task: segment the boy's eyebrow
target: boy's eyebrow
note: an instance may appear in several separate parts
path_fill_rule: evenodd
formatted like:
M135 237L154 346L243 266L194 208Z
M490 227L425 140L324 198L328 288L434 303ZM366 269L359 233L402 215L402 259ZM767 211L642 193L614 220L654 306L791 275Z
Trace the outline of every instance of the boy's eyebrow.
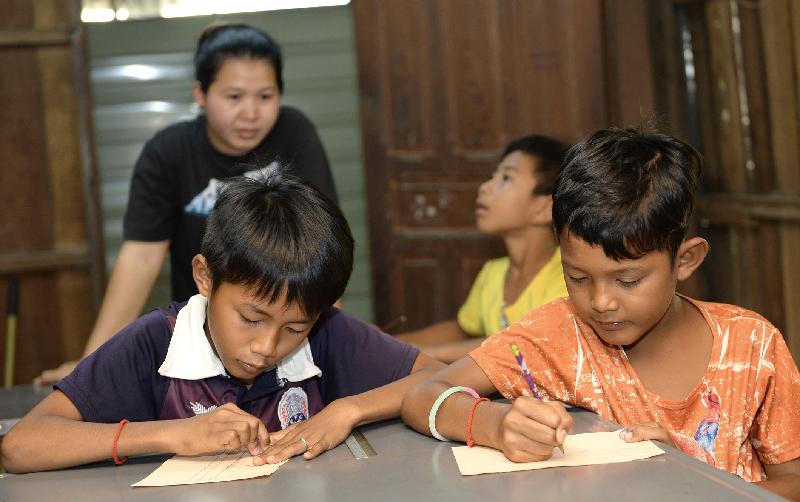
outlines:
M244 91L245 87L234 84L232 84L222 88L222 92L233 91ZM278 88L277 85L270 85L258 89L258 91L275 90Z
M631 272L636 273L641 272L645 269L641 267L628 267L616 270L616 272Z
M629 266L624 268L615 269L610 272L614 273L638 273L646 270L642 267ZM582 271L582 269L569 262L569 261L562 258L562 267L567 267Z
M261 309L258 305L249 303L245 303L244 306L247 307L256 313L273 319L273 316L267 312ZM293 320L288 322L288 324L306 324L311 323L311 319L299 319L297 320Z

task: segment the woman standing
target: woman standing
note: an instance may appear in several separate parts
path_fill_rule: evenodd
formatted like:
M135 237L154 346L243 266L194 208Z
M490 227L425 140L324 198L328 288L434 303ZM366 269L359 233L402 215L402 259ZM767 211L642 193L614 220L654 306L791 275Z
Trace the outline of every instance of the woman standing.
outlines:
M83 355L88 355L139 315L159 274L168 250L170 255L172 299L185 300L197 292L191 273L191 259L198 253L207 217L225 180L230 177L253 174L254 165L267 165L275 161L288 165L295 174L336 201L336 194L328 160L314 126L299 110L280 104L283 91L281 50L277 43L262 30L245 24L224 24L210 26L200 35L194 57L195 81L193 89L194 99L204 112L192 120L174 124L160 131L146 143L135 166L124 223L124 238L96 321ZM71 372L78 361L68 361L55 369L46 371L36 379L37 384L55 382Z

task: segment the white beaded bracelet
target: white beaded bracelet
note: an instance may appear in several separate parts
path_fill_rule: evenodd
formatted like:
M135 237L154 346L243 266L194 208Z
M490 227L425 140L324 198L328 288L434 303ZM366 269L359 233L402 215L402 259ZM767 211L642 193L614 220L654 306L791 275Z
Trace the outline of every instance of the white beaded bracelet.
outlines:
M471 388L462 386L454 386L442 392L435 401L429 413L429 429L433 437L441 441L448 441L448 439L442 436L437 430L435 425L436 415L440 406L448 397L457 392L465 392L477 399L480 398L479 394Z

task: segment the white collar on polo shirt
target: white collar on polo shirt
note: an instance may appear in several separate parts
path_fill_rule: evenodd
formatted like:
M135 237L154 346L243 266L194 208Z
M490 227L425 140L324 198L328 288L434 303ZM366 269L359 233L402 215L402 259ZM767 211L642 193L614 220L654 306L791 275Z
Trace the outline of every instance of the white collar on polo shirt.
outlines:
M176 322L165 360L158 370L159 374L168 377L189 380L196 380L218 376L229 376L222 363L215 353L205 334L203 327L206 317L207 298L199 294L190 298L188 302L178 313ZM280 362L277 367L277 378L297 382L316 376L321 375L321 371L314 363L308 340L306 338L299 347Z

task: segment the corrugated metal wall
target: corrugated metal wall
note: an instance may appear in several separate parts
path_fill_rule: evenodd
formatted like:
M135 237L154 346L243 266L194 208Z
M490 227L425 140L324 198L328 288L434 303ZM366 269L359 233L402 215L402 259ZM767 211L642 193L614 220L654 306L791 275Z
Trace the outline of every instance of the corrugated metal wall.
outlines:
M350 6L279 11L225 16L149 20L88 25L89 54L94 108L95 141L102 187L101 192L107 267L110 273L121 241L122 225L132 167L145 141L157 131L173 121L192 116L195 111L191 94L193 75L191 60L196 37L205 26L215 20L246 22L261 27L280 43L284 51L284 103L299 107L315 123L330 159L341 206L351 225L356 243L355 269L344 299L344 308L366 320L372 320L371 295L362 162L354 39ZM165 269L147 306L164 305L169 299L169 279Z

